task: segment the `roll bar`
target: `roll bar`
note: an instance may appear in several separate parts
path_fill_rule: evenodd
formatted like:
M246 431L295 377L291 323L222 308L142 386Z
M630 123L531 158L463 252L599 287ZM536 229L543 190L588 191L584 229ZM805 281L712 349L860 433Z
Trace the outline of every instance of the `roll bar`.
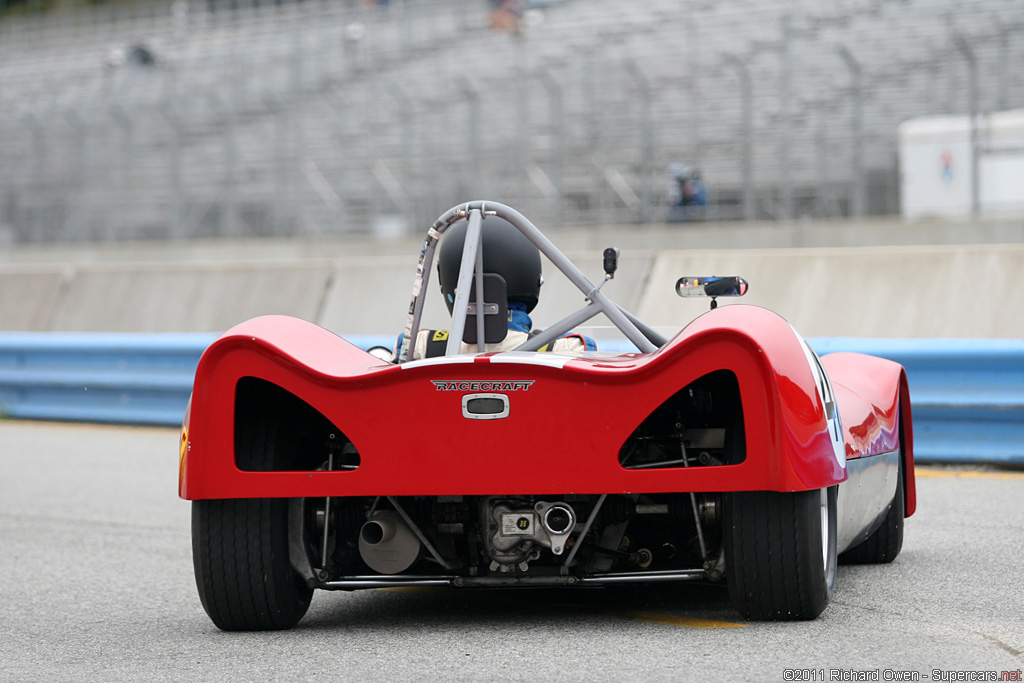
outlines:
M535 351L559 338L602 312L641 352L652 352L665 343L666 339L609 299L528 219L511 207L493 201L474 201L455 206L441 215L430 228L420 254L408 317L398 356L398 363L404 363L410 359L421 320L424 300L437 243L448 228L464 219L469 222L453 307L452 325L445 352L446 356L457 355L460 351L470 301L471 281L476 281L476 311L484 311L482 233L485 216L493 215L505 219L526 237L585 295L586 305L517 347L513 351ZM476 315L478 351L484 352L483 315Z

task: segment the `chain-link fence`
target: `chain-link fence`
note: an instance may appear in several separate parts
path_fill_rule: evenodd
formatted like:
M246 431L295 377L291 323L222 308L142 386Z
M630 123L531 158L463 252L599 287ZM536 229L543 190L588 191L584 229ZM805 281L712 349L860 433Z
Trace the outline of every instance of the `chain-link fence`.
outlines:
M27 241L361 233L400 234L418 230L458 201L489 197L517 207L541 225L664 221L669 218L670 169L699 169L710 201L674 217L709 220L855 216L898 212L897 124L910 117L950 113L975 115L1024 105L1024 0L979 0L957 3L923 0L828 3L671 1L559 0L525 7L513 30L491 26L488 3L450 0L392 0L388 2L177 2L111 5L95 10L6 17L0 22L0 91L5 105L0 127L0 238Z

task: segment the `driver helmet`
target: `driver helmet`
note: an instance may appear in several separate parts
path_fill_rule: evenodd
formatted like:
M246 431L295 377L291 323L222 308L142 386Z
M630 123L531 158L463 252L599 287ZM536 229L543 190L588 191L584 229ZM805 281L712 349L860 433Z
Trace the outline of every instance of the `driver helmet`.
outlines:
M496 216L485 216L482 225L483 273L498 273L506 282L508 302L523 302L528 314L538 304L540 287L543 281L539 249L511 223ZM468 226L468 222L461 222L447 230L440 244L437 267L439 283L448 311L452 312Z

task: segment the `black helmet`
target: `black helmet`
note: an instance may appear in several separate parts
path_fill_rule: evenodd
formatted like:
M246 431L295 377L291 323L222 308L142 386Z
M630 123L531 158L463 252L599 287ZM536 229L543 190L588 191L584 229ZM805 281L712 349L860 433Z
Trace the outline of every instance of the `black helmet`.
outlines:
M505 220L496 216L485 216L482 226L483 272L500 274L506 282L508 300L526 303L528 313L537 305L542 278L540 253L537 247L514 226ZM452 311L468 226L468 222L461 222L447 230L441 242L438 259L438 279L448 310Z

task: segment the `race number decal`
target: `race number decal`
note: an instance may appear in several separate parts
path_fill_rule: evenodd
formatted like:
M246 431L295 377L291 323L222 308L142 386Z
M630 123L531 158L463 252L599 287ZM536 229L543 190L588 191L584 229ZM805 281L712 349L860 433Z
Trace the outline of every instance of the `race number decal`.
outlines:
M800 341L806 358L812 373L823 408L831 442L836 460L841 467L846 468L846 461L845 440L838 408L835 399L835 395L827 374L816 353L810 345L795 329L791 328Z

